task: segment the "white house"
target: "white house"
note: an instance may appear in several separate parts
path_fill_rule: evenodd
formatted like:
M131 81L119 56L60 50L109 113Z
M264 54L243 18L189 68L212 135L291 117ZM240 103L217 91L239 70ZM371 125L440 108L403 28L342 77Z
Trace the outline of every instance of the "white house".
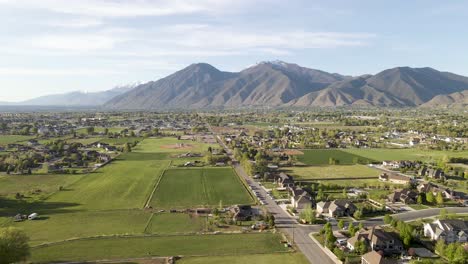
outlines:
M424 235L431 238L431 240L437 240L441 239L448 243L457 242L461 242L463 243L468 241L468 221L458 220L437 220L431 223L424 224Z

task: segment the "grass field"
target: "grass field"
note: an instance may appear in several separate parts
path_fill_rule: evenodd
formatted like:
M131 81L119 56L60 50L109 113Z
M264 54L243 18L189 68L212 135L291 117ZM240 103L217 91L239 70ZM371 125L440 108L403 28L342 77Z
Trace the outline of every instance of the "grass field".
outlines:
M154 214L148 224L145 231L146 233L155 234L174 234L178 233L182 234L193 233L199 232L204 230L206 223L206 217L193 217L188 214L172 213L163 213L161 214Z
M340 165L344 165L355 164L359 160L369 163L366 161L368 160L372 161L372 158L368 157L364 157L351 153L346 152L341 150L331 149L311 149L307 150L300 150L305 154L296 156L299 161L307 165L328 165L330 158L332 158L338 161Z
M145 139L145 144L140 145L135 149L141 152L163 152L170 153L175 152L179 153L190 152L206 152L209 146L216 147L220 147L217 145L202 143L194 141L186 140L178 140L177 138L167 137L162 138L151 138ZM182 145L176 145L178 144L184 144Z
M23 229L29 236L31 245L37 245L42 243L62 241L67 239L89 237L93 236L108 235L143 234L146 224L151 216L151 214L140 210L114 210L112 211L87 211L74 213L42 214L39 210L40 219L35 221L13 222L11 219L8 224Z
M0 146L5 146L5 145L19 142L24 141L35 138L35 136L31 136L15 135L1 135L0 138Z
M255 234L208 235L186 236L157 236L135 237L113 238L104 238L89 240L79 240L66 242L43 247L32 248L32 262L69 261L78 261L104 259L118 259L134 257L163 256L186 255L184 256L199 255L223 255L256 254L283 252L289 251L280 242L281 238L279 234L264 233L265 234Z
M333 165L311 166L301 166L289 167L285 168L285 172L293 176L298 179L315 180L325 180L329 179L331 180L336 179L334 180L345 179L343 180L357 178L355 179L369 178L378 178L378 176L381 172L378 170L370 168L365 165L358 165Z
M0 175L0 196L14 196L17 192L27 196L31 192L35 190L41 190L41 193L46 194L58 191L59 187L61 186L65 187L81 179L84 175L72 175L68 174L64 175L58 174L50 174L46 175Z
M344 149L343 151L352 155L355 155L370 159L373 159L378 161L389 160L413 160L432 161L436 161L446 155L449 157L468 157L468 151L439 151L433 150L427 151L416 149L390 149L376 148L374 149Z
M154 207L159 208L191 208L201 206L207 206L218 205L221 200L224 205L241 204L250 204L252 201L248 193L242 185L237 176L231 168L209 168L199 169L192 168L188 169L167 169L157 188L150 204Z
M164 170L169 165L169 161L151 160L152 154L148 154L133 152L120 155L117 160L93 173L89 174L69 187L69 190L56 193L48 201L57 202L77 203L79 204L75 209L106 210L104 209L123 209L142 208L149 194L152 192L154 185Z
M307 259L302 255L297 253L279 253L277 254L254 254L248 255L220 256L198 257L193 257L183 258L179 261L176 262L179 264L217 264L221 263L238 264L254 263L257 264L281 264L288 263L301 264L305 264L309 263Z
M133 137L123 137L121 138L104 138L100 140L100 142L109 144L114 145L123 145L127 143L132 143L138 141L142 142L143 138ZM155 151L150 151L153 152Z

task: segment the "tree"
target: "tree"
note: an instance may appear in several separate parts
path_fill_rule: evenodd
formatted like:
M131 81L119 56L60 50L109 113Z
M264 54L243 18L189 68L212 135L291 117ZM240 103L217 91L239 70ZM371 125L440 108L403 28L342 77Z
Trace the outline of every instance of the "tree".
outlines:
M346 198L347 198L347 191L345 187L343 190L343 197Z
M86 130L88 135L90 135L94 133L94 127L87 127Z
M108 127L107 129L106 127L104 130L104 135L108 135L109 131Z
M439 219L443 220L447 219L448 212L446 208L441 208L443 209L440 209L439 215Z
M438 192L436 197L435 199L437 204L439 205L443 205L444 201L444 199L441 192Z
M26 234L22 231L16 228L9 227L7 228L0 228L0 264L5 264L14 263L26 260L30 255L30 251L28 243L29 239Z
M368 248L366 242L362 241L361 242L359 246L359 250L360 254L365 254L368 250Z
M344 220L342 219L338 222L337 226L341 229L343 229L344 225Z
M418 204L422 204L423 202L422 196L420 193L417 198L417 202Z
M430 190L427 194L426 192L426 199L427 203L432 204L435 202L435 199L433 194Z
M353 216L355 217L353 218L360 219L361 219L363 215L363 211L360 209L356 211Z
M359 222L358 226L358 230L362 230L364 227L362 222Z
M126 143L124 148L124 152L131 152L132 150L130 143Z
M308 206L302 210L299 217L305 221L306 222L311 224L315 223L316 219L316 214L314 210L312 209L310 205Z
M212 147L210 145L208 148L208 152L212 153Z
M351 236L354 236L356 231L354 226L352 222L351 222L348 227L348 230Z

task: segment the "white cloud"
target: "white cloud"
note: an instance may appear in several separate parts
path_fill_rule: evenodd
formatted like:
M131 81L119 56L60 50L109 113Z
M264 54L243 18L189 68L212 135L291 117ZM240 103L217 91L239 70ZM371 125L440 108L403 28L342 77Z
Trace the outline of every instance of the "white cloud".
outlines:
M125 41L122 39L118 39L112 36L101 35L97 34L63 34L61 35L47 35L36 37L31 39L29 44L33 47L41 49L60 51L80 52L84 52L104 50L112 50L119 41Z
M94 69L86 69L82 68L70 69L61 69L39 68L22 68L2 67L0 70L0 76L4 75L5 77L12 76L66 76L70 75L71 76L75 75L80 76L89 76L110 75L123 73L116 71L112 70Z
M247 4L252 4L253 1L243 0L230 1L228 0L198 0L194 1L182 0L122 0L118 1L100 0L0 0L0 4L6 5L19 8L42 9L59 13L72 14L101 17L126 17L149 16L162 16L208 12L214 13L231 11Z
M76 29L92 27L96 27L100 26L104 24L102 20L94 18L80 17L81 18L61 19L55 19L44 22L44 25L49 26L61 28L72 28Z

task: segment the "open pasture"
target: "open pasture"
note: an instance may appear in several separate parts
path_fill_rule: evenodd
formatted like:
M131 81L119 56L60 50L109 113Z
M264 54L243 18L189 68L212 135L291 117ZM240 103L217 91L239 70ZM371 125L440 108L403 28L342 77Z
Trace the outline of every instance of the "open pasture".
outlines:
M61 261L79 261L105 259L118 259L155 256L166 256L185 255L185 256L216 255L259 254L285 252L289 250L280 243L281 238L280 234L262 233L254 234L231 234L184 236L153 236L131 237L113 237L70 241L32 249L32 261L42 263L60 260Z
M34 136L15 135L0 135L0 146L5 146L9 144L22 142L23 141L27 141L27 140L35 138Z
M183 258L176 263L185 264L217 264L221 263L240 264L250 263L263 264L282 264L286 263L305 264L309 263L307 259L301 254L297 253L279 253L275 254L257 254L243 255L221 256L195 257L191 257Z
M285 172L291 175L296 179L301 180L346 180L374 178L378 178L378 175L382 172L378 170L370 168L365 165L355 164L357 165L333 165L311 166L301 166L289 167L285 168Z
M247 191L231 168L205 168L201 169L192 168L188 169L167 169L156 189L150 205L156 208L192 208L197 207L218 205L221 200L224 205L241 204L251 204L252 200Z
M149 138L145 139L145 144L140 144L142 145L137 146L136 150L143 152L169 152L167 153L176 152L180 153L189 152L197 152L199 153L206 152L209 146L214 147L220 147L216 144L212 144L202 143L196 141L188 140L179 140L174 137L164 137L162 138Z
M296 156L299 161L307 165L328 165L331 158L337 161L337 164L344 165L354 164L358 162L363 162L367 163L373 160L371 157L363 157L356 154L346 152L342 150L334 149L309 149L305 150L300 150L305 154Z
M350 154L360 156L368 159L372 159L377 161L390 160L419 160L428 162L432 161L436 161L442 158L446 155L448 157L468 157L468 151L446 151L430 150L408 149L393 149L375 148L373 149L344 149L343 151Z
M120 155L116 160L95 172L88 175L67 188L68 190L59 192L51 196L49 201L75 203L80 204L76 209L104 210L107 209L123 209L142 208L153 189L156 182L164 170L169 165L169 161L160 160L160 156L153 153L144 153L132 152Z
M114 210L110 211L88 211L72 213L60 213L40 214L40 218L34 221L14 222L11 220L6 224L23 229L30 237L30 244L34 246L40 244L62 241L67 239L91 237L95 236L110 235L143 234L146 224L151 216L151 214L140 210Z

